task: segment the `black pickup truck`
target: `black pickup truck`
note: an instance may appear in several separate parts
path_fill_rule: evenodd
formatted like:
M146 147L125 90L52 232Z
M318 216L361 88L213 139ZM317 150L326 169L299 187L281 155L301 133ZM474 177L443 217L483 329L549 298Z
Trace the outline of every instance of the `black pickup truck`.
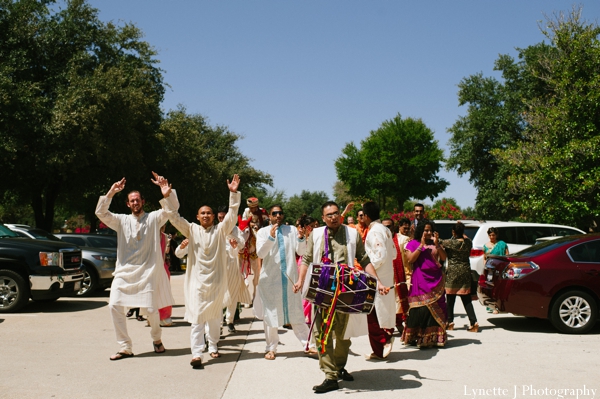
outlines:
M73 244L41 240L22 238L0 223L0 313L15 312L27 304L30 298L36 301L53 301L62 296L72 296L79 290L83 279L81 250Z

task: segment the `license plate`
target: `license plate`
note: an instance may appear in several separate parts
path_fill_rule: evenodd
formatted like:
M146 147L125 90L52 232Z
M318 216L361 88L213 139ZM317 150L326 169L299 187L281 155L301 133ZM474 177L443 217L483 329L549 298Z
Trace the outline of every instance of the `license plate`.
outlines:
M81 288L81 283L82 282L78 281L74 283L74 291L79 291Z

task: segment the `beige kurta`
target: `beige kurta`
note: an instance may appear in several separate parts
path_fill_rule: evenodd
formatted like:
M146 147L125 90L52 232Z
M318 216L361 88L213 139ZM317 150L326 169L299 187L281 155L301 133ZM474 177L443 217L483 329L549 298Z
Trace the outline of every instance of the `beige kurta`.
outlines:
M226 250L228 254L227 271L227 288L224 300L224 306L229 306L236 303L251 303L252 299L240 267L238 252L238 248L243 247L245 243L245 239L241 231L236 227L234 227L231 235L227 237L226 244ZM237 242L237 247L233 248L229 242L231 238L235 239Z
M227 235L230 234L237 221L237 214L241 198L240 192L230 193L229 209L222 223L207 229L195 223L191 223L181 217L177 211L178 206L169 196L164 203L161 201L170 221L183 235L189 239L188 249L188 258L184 286L184 293L186 305L185 320L193 324L201 324L209 320L222 317L222 311L225 293L227 288L227 269L228 255L226 249Z
M117 232L118 243L116 264L113 281L111 287L109 304L130 307L148 308L157 310L174 304L169 281L164 267L163 252L160 243L160 228L167 222L167 214L162 210L145 213L139 217L129 214L113 214L108 209L113 199L101 195L95 212L99 219L109 227ZM175 191L171 195L177 203Z
M397 253L390 230L378 220L370 224L365 243L365 250L368 255L380 281L384 286L393 287L394 281L393 261L396 257ZM392 292L387 295L376 295L374 303L378 321L381 328L394 329L396 322L396 310L395 297Z

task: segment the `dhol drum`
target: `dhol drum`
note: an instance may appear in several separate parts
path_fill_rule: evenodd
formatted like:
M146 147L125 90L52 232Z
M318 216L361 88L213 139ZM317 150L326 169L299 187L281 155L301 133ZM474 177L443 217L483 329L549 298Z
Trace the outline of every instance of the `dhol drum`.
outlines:
M352 314L363 313L368 314L372 311L377 288L377 280L373 277L361 270L349 267L343 264L312 264L307 275L305 298L317 306L325 308L330 308L334 302L335 311Z

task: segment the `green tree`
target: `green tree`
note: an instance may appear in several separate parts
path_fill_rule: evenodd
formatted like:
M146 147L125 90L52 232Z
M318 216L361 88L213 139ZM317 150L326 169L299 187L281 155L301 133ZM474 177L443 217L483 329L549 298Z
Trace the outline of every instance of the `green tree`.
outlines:
M446 189L449 183L438 175L443 159L443 152L439 147L432 131L419 119L408 118L404 119L399 114L392 119L384 121L378 129L370 133L369 137L361 141L360 149L352 142L347 144L342 151L342 155L334 162L338 178L346 185L351 196L369 198L377 201L382 209L387 209L387 198L393 198L394 207L402 208L405 201L411 198L434 198Z
M0 182L0 192L10 192L22 202L31 204L37 226L51 231L56 204L62 194L65 202L82 200L88 210L92 208L86 198L97 197L99 189L104 192L117 177L148 175L144 159L144 150L150 147L162 116L159 105L164 93L161 71L156 67L155 52L147 43L141 40L142 34L135 26L127 24L121 27L99 22L96 10L81 0L68 1L63 9L48 6L52 1L19 0L0 0L0 165L11 177Z
M561 13L548 20L541 32L551 41L551 49L541 54L537 62L528 65L531 74L545 86L545 91L534 96L529 101L525 118L529 125L522 140L515 143L506 150L497 150L493 153L511 168L512 174L508 180L508 187L514 193L520 193L519 209L529 219L546 222L574 224L583 229L598 225L600 212L600 120L600 27L595 23L588 23L581 18L581 8L575 8L569 13Z
M329 200L329 196L323 191L312 192L304 189L299 195L294 195L288 199L285 210L286 214L286 221L294 224L296 220L304 214L312 217L320 221L321 219L321 206Z

